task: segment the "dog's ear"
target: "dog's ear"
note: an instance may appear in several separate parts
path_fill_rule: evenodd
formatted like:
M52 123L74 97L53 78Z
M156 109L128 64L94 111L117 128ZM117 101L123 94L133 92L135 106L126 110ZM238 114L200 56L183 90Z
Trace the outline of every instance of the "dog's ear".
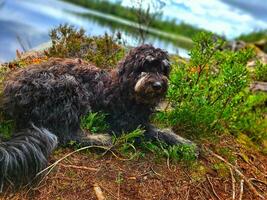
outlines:
M166 75L169 75L171 70L171 68L170 61L168 59L164 59L162 62L163 66L163 70Z

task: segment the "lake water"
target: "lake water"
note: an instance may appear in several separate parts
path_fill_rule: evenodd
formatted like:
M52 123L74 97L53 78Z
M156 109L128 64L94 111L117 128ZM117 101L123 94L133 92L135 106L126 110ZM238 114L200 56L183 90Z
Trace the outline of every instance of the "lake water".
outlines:
M137 45L139 42L134 32L133 24L125 20L116 18L97 12L67 3L61 1L53 0L0 0L0 62L8 61L14 59L16 49L22 51L31 49L50 40L48 34L50 30L60 24L67 23L74 25L77 27L83 27L86 31L86 33L93 36L98 35L103 35L105 32L112 35L119 31L122 33L123 38L127 45ZM182 40L179 45L179 40L175 43L155 36L149 35L147 42L159 47L167 50L172 53L178 53L183 56L187 56L187 49L180 47L184 45ZM116 23L116 28L113 27Z
M60 24L67 23L84 28L88 34L94 36L99 35L103 35L105 32L112 35L119 31L123 34L123 38L127 45L138 45L135 28L136 24L128 21L90 10L68 3L57 0L0 0L0 63L14 59L16 49L21 51L31 49L50 40L48 34L50 30ZM160 0L164 4L161 10L165 19L176 19L177 23L183 21L190 24L224 35L229 39L231 39L241 34L260 29L267 28L267 7L266 0L242 1L244 0ZM153 36L149 35L147 42L159 47L167 50L171 53L178 53L182 56L188 56L187 51L188 44L185 38L152 29ZM138 0L120 0L124 6L129 6ZM143 0L144 4L154 2L158 0ZM154 37L159 34L162 37ZM119 0L109 0L113 2Z

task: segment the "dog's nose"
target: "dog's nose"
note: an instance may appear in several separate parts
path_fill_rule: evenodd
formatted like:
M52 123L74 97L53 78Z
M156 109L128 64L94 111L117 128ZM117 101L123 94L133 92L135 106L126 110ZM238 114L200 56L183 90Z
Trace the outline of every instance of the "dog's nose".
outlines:
M154 82L152 86L154 88L152 89L159 90L162 88L162 83L158 81L156 82Z

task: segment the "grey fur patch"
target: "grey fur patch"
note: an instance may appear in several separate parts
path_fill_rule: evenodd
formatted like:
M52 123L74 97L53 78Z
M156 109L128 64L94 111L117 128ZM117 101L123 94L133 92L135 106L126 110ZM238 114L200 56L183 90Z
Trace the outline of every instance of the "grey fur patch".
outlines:
M43 128L39 128L32 124L32 129L28 129L18 133L15 133L13 137L10 141L0 143L0 192L2 192L5 184L8 183L12 185L16 188L22 185L30 182L34 179L36 174L44 168L47 164L47 159L48 157L56 147L58 143L56 136L46 129Z
M86 138L90 140L92 145L99 145L108 146L112 145L112 139L110 135L106 134L93 134L95 135L91 134L93 135L87 135L87 137Z
M140 77L136 83L134 88L135 92L140 92L141 89L143 84L147 77L147 74L143 76L141 76L141 79Z
M156 59L152 56L150 55L148 55L147 57L146 55L146 60L150 62L151 62Z
M170 62L166 59L165 58L162 62L164 66L170 66Z

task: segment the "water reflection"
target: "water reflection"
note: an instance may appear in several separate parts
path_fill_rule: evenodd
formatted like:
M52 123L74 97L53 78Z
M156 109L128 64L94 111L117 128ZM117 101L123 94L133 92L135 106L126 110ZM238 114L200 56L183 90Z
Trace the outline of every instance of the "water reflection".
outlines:
M0 60L1 62L10 60L14 58L16 49L21 51L24 49L29 49L49 40L48 33L52 28L60 24L65 23L73 24L78 27L83 27L89 35L102 35L106 32L109 34L114 34L114 31L121 31L124 38L128 45L136 45L138 41L134 32L134 28L129 25L122 25L122 23L118 21L105 19L98 15L94 15L93 12L87 9L57 0L8 0L2 1L0 0L2 6L0 12ZM184 49L186 47L181 41L180 44L173 40L168 40L163 37L155 37L154 33L148 37L148 42L165 49L172 53L176 53L178 50L181 55L186 56L188 52Z

